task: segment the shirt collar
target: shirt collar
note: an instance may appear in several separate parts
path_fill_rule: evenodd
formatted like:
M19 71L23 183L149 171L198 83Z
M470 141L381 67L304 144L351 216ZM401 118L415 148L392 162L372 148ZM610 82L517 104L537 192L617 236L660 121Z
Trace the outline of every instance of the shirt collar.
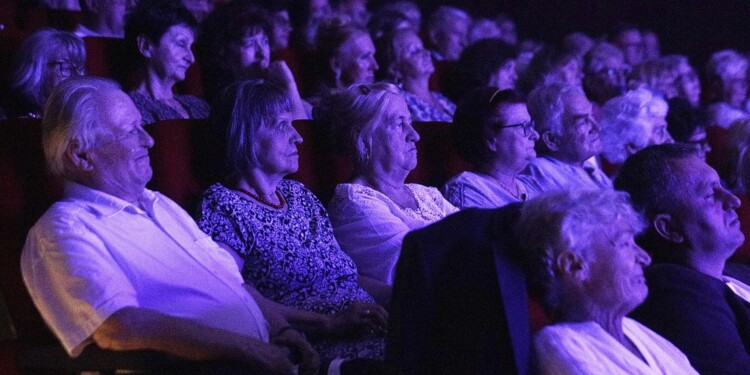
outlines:
M129 202L99 190L71 181L65 181L64 196L67 199L74 199L88 202L91 209L95 211L102 217L110 217L124 210L133 213L144 213L143 209ZM158 197L153 191L145 189L139 198L139 202L150 211Z

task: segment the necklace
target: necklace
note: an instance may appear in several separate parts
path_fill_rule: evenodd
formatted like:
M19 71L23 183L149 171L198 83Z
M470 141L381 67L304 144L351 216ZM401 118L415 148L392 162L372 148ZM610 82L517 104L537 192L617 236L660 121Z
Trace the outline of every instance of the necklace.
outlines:
M239 187L235 189L247 195L261 203L276 209L280 209L284 207L286 203L279 191L275 189L275 193L280 203L275 204L262 197L247 190Z

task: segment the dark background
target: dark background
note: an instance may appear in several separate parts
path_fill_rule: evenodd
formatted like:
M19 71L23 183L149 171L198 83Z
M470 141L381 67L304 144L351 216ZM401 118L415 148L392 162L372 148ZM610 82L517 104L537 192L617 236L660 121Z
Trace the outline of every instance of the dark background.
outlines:
M711 53L722 49L731 48L750 51L750 0L631 0L627 1L593 0L504 0L424 1L418 1L423 11L423 17L442 4L457 6L467 10L473 16L489 16L501 12L505 13L515 20L521 38L529 37L547 42L557 43L565 34L574 31L583 31L595 37L604 34L619 22L624 21L655 31L660 38L663 54L677 53L687 55L700 71ZM370 0L375 5L380 1Z

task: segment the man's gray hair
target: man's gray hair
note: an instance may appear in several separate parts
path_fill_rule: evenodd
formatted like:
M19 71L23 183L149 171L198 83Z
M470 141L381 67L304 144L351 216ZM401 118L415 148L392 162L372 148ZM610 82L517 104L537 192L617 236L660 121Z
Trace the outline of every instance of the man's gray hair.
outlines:
M427 30L442 29L448 25L454 20L461 19L471 24L472 18L466 12L458 8L449 6L441 6L433 12L428 19Z
M553 83L545 85L539 86L530 93L527 100L528 110L536 125L536 129L540 135L546 132L550 132L556 135L562 135L564 131L564 126L562 117L565 109L565 102L562 98L572 93L578 93L585 96L581 88L577 86L564 83Z
M45 106L42 124L42 142L44 154L49 170L53 175L65 177L68 173L65 154L69 146L73 143L78 143L81 151L86 151L95 145L108 130L101 123L101 103L97 98L105 91L121 89L117 83L108 79L90 76L76 76L65 80L54 88Z

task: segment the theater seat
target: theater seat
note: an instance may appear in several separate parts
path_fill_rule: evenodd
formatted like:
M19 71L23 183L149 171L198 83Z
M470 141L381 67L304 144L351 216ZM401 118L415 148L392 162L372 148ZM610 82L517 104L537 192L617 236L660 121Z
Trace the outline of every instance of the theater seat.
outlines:
M729 130L716 126L710 126L707 130L707 139L711 147L711 151L706 156L707 163L715 169L721 178L725 180L729 178L732 172L729 166L733 164L729 162L729 144L728 140L729 136Z
M393 373L406 374L530 374L531 337L530 310L523 274L512 253L517 247L511 229L521 205L513 204L499 209L490 210L476 209L463 210L431 225L409 233L405 238L397 269L391 304L386 350L386 363Z
M443 122L414 122L413 126L421 138L417 143L417 150L418 160L416 168L409 175L406 181L441 188L448 179L461 172L471 169L471 164L460 157L455 149L451 129L453 123Z

